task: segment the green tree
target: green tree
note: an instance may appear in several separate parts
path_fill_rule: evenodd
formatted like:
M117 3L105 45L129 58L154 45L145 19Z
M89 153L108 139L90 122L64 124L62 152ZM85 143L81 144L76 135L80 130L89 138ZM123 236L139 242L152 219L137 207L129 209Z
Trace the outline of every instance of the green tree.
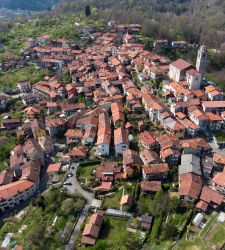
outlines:
M41 208L45 209L46 206L45 201L43 196L39 194L33 201L33 203L32 201L33 206L41 207Z
M134 250L141 249L142 245L142 243L140 239L136 236L137 237L128 237L125 242L125 245L128 250Z
M42 224L38 224L38 222L30 233L29 238L29 239L31 243L32 244L39 245L43 240L44 229L44 225Z
M20 144L23 145L26 139L25 135L20 135L16 140L16 144Z
M67 198L67 199L63 201L61 208L61 211L66 214L68 215L69 214L74 210L75 203L73 198Z
M164 226L162 234L162 239L167 240L174 240L175 238L178 234L178 230L176 226L168 223Z
M128 115L129 113L129 108L128 107L124 107L123 111L125 115Z
M71 83L72 80L70 74L68 70L65 71L61 73L63 74L60 76L60 80L67 84L67 83Z
M86 16L90 16L91 14L91 10L89 5L86 5L85 8L85 14Z
M74 203L74 208L76 212L79 212L83 209L85 202L83 198L77 198L75 202Z
M178 197L174 196L175 197L172 197L169 203L169 209L173 211L171 212L176 212L180 205L180 199Z
M150 208L151 214L155 216L159 216L161 213L165 213L167 211L168 207L169 197L167 192L164 192L161 188L160 190L156 192L154 199L151 203L150 201Z
M85 99L84 96L80 95L78 95L77 100L78 103L85 103Z

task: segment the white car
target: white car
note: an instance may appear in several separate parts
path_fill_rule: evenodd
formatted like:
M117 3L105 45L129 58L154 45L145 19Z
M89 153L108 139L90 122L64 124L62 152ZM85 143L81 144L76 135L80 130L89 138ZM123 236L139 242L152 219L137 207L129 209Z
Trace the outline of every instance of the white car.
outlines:
M63 186L71 186L73 184L70 182L65 182L64 181Z

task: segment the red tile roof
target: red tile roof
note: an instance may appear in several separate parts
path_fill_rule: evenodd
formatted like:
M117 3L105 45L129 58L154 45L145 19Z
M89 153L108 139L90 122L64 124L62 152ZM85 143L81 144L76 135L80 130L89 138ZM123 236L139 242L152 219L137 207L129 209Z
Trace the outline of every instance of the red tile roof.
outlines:
M188 196L196 200L199 196L201 191L202 185L202 181L201 177L191 173L185 173L187 174L182 174L181 173L180 178L179 195L182 196Z
M186 60L180 59L179 59L174 62L170 64L180 70L183 70L193 67L191 63L190 65L190 63L185 61Z
M206 186L204 186L202 190L201 197L200 195L200 200L207 202L209 205L211 202L217 205L218 206L222 204L224 196L216 191Z
M32 188L35 184L34 182L27 180L20 180L22 181L17 181L6 185L0 186L0 200L4 200L9 199L19 193L21 193L28 189Z
M66 137L75 137L82 138L83 136L83 134L82 130L76 129L68 129L66 133L65 134Z
M101 188L105 190L110 190L112 187L112 182L102 182Z
M70 151L69 152L69 156L74 157L83 157L87 156L87 147L85 146L81 147L75 147Z
M61 167L61 163L54 163L56 164L51 164L48 166L47 173L58 172L59 172L59 171Z
M212 182L216 184L217 185L222 186L220 187L225 187L225 171L221 172L220 172L216 174L212 180Z
M155 144L156 141L155 136L153 133L146 131L142 132L139 136L139 141L143 143L143 144L147 146L152 146L150 145Z
M126 165L141 165L141 163L142 163L139 155L136 151L129 149L127 149L123 151L123 163L124 167Z
M218 164L221 164L225 166L225 155L220 154L216 153L214 153L213 157L213 161Z
M114 143L115 145L122 144L128 144L129 146L129 142L127 132L124 128L120 127L120 128L114 130Z
M88 224L87 223L82 234L82 236L81 243L84 244L91 245L95 245L97 239L99 234L103 218L102 215L94 213L91 217Z
M147 165L142 166L144 173L148 175L149 174L155 174L167 172L169 171L169 167L167 163L161 163L157 164L153 164Z
M141 189L146 192L158 192L156 191L160 190L161 186L161 181L142 181L141 184Z
M133 199L131 195L127 194L122 196L120 201L120 205L125 205L126 204L131 205L133 201Z

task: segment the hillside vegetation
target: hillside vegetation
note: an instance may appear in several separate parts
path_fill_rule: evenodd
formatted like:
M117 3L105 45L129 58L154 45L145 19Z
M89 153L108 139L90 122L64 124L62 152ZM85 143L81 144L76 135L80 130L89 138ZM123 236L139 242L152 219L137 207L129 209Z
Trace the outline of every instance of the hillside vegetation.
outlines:
M85 4L90 4L94 8L102 10L101 15L106 20L113 18L125 23L139 23L143 25L146 35L152 36L157 38L178 39L184 39L191 42L202 43L214 48L225 48L225 1L217 0L109 0L105 1L99 0L61 0L58 8L54 10L55 14L79 11L83 9Z
M0 0L0 7L2 7L10 9L19 9L37 11L46 10L51 8L52 6L58 2L58 0L21 0Z

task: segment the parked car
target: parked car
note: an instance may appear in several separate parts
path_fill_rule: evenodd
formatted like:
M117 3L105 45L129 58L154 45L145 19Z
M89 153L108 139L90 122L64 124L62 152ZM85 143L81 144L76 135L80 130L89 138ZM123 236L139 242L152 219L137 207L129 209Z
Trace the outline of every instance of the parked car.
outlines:
M63 185L66 186L71 186L73 184L70 182L64 182Z

